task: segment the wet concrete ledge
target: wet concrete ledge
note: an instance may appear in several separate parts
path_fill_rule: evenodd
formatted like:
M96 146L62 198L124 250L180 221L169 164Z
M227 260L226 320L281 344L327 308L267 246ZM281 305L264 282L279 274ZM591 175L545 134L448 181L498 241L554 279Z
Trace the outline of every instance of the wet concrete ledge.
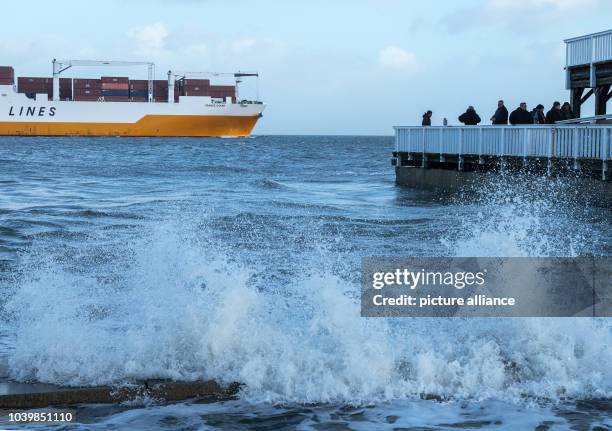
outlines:
M425 168L409 166L395 166L396 184L417 189L430 191L442 196L451 197L457 193L481 188L501 174L497 170L477 171L460 171L456 169L434 168ZM580 190L572 194L583 202L602 207L612 207L612 181L602 181L591 178L579 178L568 176L563 177L568 192L575 190ZM516 172L512 175L520 176L521 172Z
M188 399L208 397L215 397L220 399L232 397L238 392L240 385L236 383L223 386L214 381L177 382L172 381L144 381L122 386L85 387L73 388L42 384L4 383L0 384L0 409L21 409L80 404L113 404L141 400L178 401Z

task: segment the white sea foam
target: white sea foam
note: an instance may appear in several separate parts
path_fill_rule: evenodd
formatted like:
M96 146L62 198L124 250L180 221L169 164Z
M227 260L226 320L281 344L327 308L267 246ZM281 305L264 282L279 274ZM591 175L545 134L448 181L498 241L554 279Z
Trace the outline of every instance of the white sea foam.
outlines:
M323 262L307 261L280 288L258 278L261 268L240 264L225 248L217 245L211 236L203 242L193 223L183 221L149 227L140 239L125 244L120 265L101 265L99 270L79 272L54 257L59 251L32 254L22 265L29 270L7 307L14 314L15 344L8 357L11 377L70 385L95 385L144 378L168 378L184 380L211 378L226 382L245 382L244 398L252 401L293 402L371 402L432 394L459 399L507 399L612 396L612 338L609 319L367 319L359 317L358 284L323 268ZM459 234L446 240L450 255L536 255L575 252L573 242L559 248L547 227L556 207L545 200L532 200L515 191L513 196L503 195L487 203L470 204L481 213L464 221ZM556 213L555 224L572 223L572 219ZM582 234L576 227L574 241Z

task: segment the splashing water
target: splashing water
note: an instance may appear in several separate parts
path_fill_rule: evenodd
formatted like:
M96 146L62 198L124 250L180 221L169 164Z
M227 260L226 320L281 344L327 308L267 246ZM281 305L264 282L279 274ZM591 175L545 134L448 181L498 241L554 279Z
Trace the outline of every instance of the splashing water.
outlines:
M5 355L8 377L69 385L95 385L149 378L169 378L179 380L214 379L224 383L237 381L246 384L240 397L252 403L321 403L362 404L416 399L426 394L462 401L504 400L521 405L545 399L554 404L562 400L612 396L612 328L609 319L369 319L360 317L359 258L363 255L574 256L586 253L605 254L610 232L610 212L577 205L563 181L496 176L445 204L420 200L410 193L381 185L370 179L359 185L315 178L310 185L296 177L252 180L259 196L248 202L231 188L214 195L221 181L215 178L210 207L236 198L238 206L203 212L202 195L171 209L153 207L160 216L139 221L125 234L112 229L97 229L75 243L52 236L35 240L22 255L11 290L4 293L2 313L12 337ZM315 170L319 160L312 155L313 177L334 169ZM377 194L364 194L372 186Z

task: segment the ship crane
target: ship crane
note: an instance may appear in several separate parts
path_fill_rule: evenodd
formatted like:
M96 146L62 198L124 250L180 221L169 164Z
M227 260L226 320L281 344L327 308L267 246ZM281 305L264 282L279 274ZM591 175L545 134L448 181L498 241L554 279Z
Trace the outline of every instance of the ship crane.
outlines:
M116 66L120 67L143 66L148 66L148 101L153 102L153 81L155 74L155 64L151 62L112 61L77 60L57 60L55 59L52 61L53 65L53 100L58 102L60 98L59 89L59 75L66 70L74 66ZM168 98L173 100L173 98Z

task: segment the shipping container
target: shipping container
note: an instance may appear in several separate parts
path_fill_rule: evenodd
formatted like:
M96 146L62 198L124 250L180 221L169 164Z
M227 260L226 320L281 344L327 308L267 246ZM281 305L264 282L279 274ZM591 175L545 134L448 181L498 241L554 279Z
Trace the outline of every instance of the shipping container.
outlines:
M187 85L204 86L210 86L210 80L208 79L186 79L182 80L187 87Z
M129 91L127 90L108 90L102 89L101 93L102 93L103 96L115 96L128 97L129 95Z
M13 67L9 66L0 66L0 85L13 85L14 83L14 71Z
M192 91L196 92L200 91L203 92L209 92L211 87L207 86L195 85L187 85L187 84L183 86L184 91Z
M87 79L75 78L74 80L73 78L73 83L75 90L75 92L77 88L82 89L80 88L87 89L100 89L101 87L101 81L97 79Z
M108 83L102 82L100 87L104 90L128 90L129 88L129 84L127 83Z
M128 83L129 85L129 77L108 77L104 76L99 79L103 83Z
M79 89L75 88L74 92L74 96L97 96L97 97L101 96L101 92L100 90L92 89Z
M129 87L130 89L139 90L148 90L148 81L146 80L130 80Z
M130 96L133 97L141 97L148 98L148 91L146 90L134 90L130 91Z

